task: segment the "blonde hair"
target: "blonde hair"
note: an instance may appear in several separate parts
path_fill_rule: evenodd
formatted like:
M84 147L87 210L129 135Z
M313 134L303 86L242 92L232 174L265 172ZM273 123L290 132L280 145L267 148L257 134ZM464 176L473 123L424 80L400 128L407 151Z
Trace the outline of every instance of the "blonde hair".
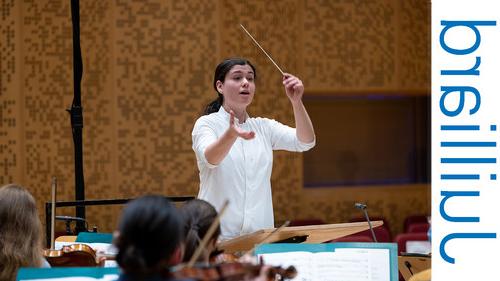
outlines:
M32 195L24 188L15 184L9 184L0 188L0 280L15 280L19 267L39 267L42 262L42 245L41 224L39 219L35 201Z

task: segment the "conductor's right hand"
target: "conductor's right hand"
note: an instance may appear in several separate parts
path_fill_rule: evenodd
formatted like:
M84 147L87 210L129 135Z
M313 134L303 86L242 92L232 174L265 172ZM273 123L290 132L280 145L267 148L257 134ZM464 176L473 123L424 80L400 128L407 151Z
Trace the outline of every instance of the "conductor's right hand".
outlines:
M228 130L231 136L236 137L240 137L246 140L249 140L254 138L256 133L252 131L248 131L244 130L238 126L237 122L235 122L235 116L234 112L230 109L230 116L229 125L230 125Z

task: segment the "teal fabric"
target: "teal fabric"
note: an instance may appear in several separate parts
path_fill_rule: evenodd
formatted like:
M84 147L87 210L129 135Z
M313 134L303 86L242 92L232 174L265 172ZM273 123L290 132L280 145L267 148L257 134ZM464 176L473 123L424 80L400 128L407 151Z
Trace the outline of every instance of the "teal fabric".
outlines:
M111 274L117 274L117 279L120 272L119 268L115 267L99 268L101 267L58 267L56 268L22 268L18 271L17 280L35 279L56 278L71 277L80 276L98 278L102 278L106 275Z
M283 243L263 244L257 247L255 251L255 255L270 253L278 253L285 252L302 251L315 253L320 252L333 252L339 248L352 248L385 249L389 249L390 267L390 281L398 281L399 278L398 269L397 243L375 243L343 242L338 243L323 243L319 244L299 243L301 244L293 243Z
M110 233L104 233L84 232L80 232L76 238L76 242L85 243L107 243L111 244L112 242L113 235Z

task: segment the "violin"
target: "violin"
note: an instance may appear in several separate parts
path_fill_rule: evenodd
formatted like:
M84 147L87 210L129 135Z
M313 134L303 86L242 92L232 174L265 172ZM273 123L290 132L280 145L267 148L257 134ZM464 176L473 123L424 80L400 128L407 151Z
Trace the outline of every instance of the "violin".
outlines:
M89 246L84 244L78 244L63 246L61 250L55 250L55 237L54 233L55 217L56 189L57 191L57 181L56 177L52 177L52 188L51 192L52 206L51 229L51 248L43 250L43 255L52 267L87 266L95 267L104 265L104 260L99 260L97 259L95 250Z
M211 264L216 264L232 262L237 262L239 258L235 255L221 252L221 253L216 254L214 255L210 255L210 259L209 260Z
M68 267L72 266L76 267L94 267L102 265L102 261L98 261L96 257L96 253L90 246L83 244L75 244L71 245L63 246L61 250L45 249L43 254L44 256L52 267Z
M231 254L226 254L218 250L214 251L210 256L215 257L215 263L203 265L194 263L199 257L218 226L221 216L227 208L228 201L226 201L221 210L210 226L188 263L180 265L168 270L165 277L179 279L193 279L199 281L229 281L252 280L261 280L270 281L291 279L297 276L297 270L292 266L286 269L279 267L274 267L262 264L262 261L258 264L247 262L240 262L236 256ZM285 227L283 226L275 231L276 232Z
M183 278L193 279L199 281L228 281L251 280L262 276L261 272L264 270L266 281L286 280L295 278L297 275L297 270L292 266L285 269L278 267L267 266L262 264L257 264L234 262L223 263L210 265L196 265L192 267L184 266L181 265L168 272L167 277L172 278L185 279Z

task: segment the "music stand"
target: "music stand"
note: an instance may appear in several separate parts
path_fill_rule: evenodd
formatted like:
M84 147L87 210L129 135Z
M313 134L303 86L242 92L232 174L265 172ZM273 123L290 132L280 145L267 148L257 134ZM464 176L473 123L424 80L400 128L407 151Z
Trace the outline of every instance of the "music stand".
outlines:
M322 243L369 229L369 226L367 222L358 222L354 223L327 224L319 225L315 225L291 227L286 227L274 235L267 243L271 243L295 237L299 237L308 236L304 242L305 243ZM270 229L263 229L250 234L240 236L229 240L223 241L217 244L217 248L227 253L232 253L242 251L247 251L251 249L257 244L261 243L267 236L276 229L272 228ZM377 227L383 225L383 221L374 221L372 223L373 227Z

